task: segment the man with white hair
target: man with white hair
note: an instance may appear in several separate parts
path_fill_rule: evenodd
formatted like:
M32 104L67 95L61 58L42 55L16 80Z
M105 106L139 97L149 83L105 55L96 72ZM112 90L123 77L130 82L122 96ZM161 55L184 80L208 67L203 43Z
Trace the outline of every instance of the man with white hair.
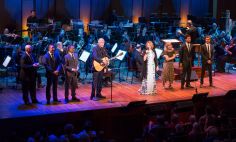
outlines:
M103 97L101 93L102 89L103 79L104 69L100 70L102 71L97 71L94 66L92 67L93 73L93 77L92 90L90 99L96 101L100 100L98 99L102 99L106 98L104 95ZM92 55L92 60L95 61L104 66L108 65L108 60L104 59L104 57L108 57L107 51L106 50L104 46L105 42L106 41L102 38L100 38L99 37L97 46L93 48Z
M22 82L22 86L23 98L25 104L28 105L30 104L28 96L28 94L29 92L31 97L32 103L35 103L40 103L39 102L36 97L36 82L37 68L39 65L39 63L36 63L34 58L33 57L31 53L32 53L32 49L31 45L26 45L25 48L25 52L21 58L20 64L21 66L20 77Z

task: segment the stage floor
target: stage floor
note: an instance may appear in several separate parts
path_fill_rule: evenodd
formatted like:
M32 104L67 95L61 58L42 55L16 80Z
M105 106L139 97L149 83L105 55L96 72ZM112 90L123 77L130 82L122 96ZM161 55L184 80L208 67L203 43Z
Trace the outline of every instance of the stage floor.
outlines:
M46 105L45 91L45 87L41 89L37 89L37 99L43 103L41 104L26 106L24 105L22 99L22 94L20 89L3 89L0 94L0 119L1 119L32 116L54 114L58 113L73 112L91 110L120 107L126 106L130 102L134 101L147 100L147 104L166 102L172 101L183 100L191 99L195 92L194 88L180 90L180 81L175 81L173 85L174 89L164 89L162 86L161 80L157 80L157 90L158 94L154 96L142 95L138 94L138 90L141 84L140 82L136 82L132 84L125 82L121 82L113 81L113 99L114 103L109 103L110 97L111 92L110 87L104 87L102 93L107 98L99 101L94 101L90 100L91 86L90 84L80 84L76 92L78 98L80 98L81 102L73 102L68 104L64 104L64 87L60 85L58 87L58 97L62 102L57 104L51 105ZM236 72L232 73L216 73L213 77L214 87L209 87L208 78L205 78L205 87L199 88L200 84L198 80L196 84L199 93L209 92L209 97L219 96L223 95L230 90L236 89ZM191 84L193 87L195 84L193 81Z

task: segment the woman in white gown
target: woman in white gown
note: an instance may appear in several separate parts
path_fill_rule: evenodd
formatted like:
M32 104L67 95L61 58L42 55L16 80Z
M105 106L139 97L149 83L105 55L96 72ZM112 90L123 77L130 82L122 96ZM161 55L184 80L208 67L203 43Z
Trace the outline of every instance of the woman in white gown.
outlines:
M146 53L143 58L144 60L144 65L142 75L142 84L140 89L139 90L140 94L143 95L155 95L157 91L156 88L156 82L155 77L156 71L158 71L157 56L154 49L154 45L152 41L147 41L146 44Z

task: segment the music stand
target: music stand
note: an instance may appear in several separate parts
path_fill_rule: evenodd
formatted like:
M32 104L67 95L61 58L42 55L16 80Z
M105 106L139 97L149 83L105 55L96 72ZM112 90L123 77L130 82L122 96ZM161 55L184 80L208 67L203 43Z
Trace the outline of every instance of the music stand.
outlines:
M79 58L81 61L86 62L88 59L90 55L90 53L89 52L84 50Z
M119 69L122 63L121 60L122 62L124 58L127 52L128 51L119 50L116 55L116 56L122 53L122 55L115 58L117 58L120 62L119 67ZM121 81L120 74L120 68L119 71L119 81Z
M90 53L88 51L84 50L83 51L80 56L79 59L80 60L85 63L86 66L86 63L90 55ZM86 74L85 72L85 78L83 78L83 80L87 78L87 73L86 68L85 66L85 70Z
M117 56L119 56L115 58L119 59L118 60L122 61L124 58L127 52L128 51L119 50L116 55ZM122 53L122 55L120 56L117 55L121 55L120 54Z
M7 56L2 65L3 65L6 69L9 64L12 58L9 56Z
M162 49L156 48L155 47L156 56L157 54L157 59L159 59L163 51Z
M114 53L118 46L118 45L119 44L115 43L111 50L112 53Z
M8 68L7 68L12 58L9 56L7 56L3 62L2 64L3 66L6 70L5 69L6 73L6 76L9 76L7 75L8 71ZM8 85L8 81L6 80L9 80L5 77L6 88Z

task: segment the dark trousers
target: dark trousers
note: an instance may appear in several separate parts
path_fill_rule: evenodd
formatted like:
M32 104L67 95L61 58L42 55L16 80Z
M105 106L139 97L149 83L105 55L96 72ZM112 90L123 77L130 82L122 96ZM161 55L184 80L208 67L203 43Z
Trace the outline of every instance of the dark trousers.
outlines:
M72 74L70 75L66 75L65 82L65 98L68 99L69 93L69 88L71 88L71 94L72 98L75 98L76 94L75 90L76 92L77 82L77 75L76 74Z
M56 101L58 100L57 95L57 90L58 76L53 74L48 74L47 76L47 80L46 93L46 97L47 101L50 101L51 95L51 85L53 89L53 100Z
M187 63L183 63L183 68L181 80L181 86L183 87L186 81L186 86L190 85L190 81L191 73L192 68L191 61Z
M102 88L103 82L103 77L104 71L103 70L99 72L93 72L93 77L92 88L91 97L95 97L95 94L97 96L101 95Z
M209 64L205 63L202 65L201 78L200 83L203 84L204 82L205 71L207 70L208 71L209 79L209 83L212 84L212 64Z
M28 103L29 101L28 95L29 93L31 97L31 101L34 102L32 103L37 102L36 95L36 83L35 79L34 81L28 81L22 80L22 87L23 97L24 103Z

